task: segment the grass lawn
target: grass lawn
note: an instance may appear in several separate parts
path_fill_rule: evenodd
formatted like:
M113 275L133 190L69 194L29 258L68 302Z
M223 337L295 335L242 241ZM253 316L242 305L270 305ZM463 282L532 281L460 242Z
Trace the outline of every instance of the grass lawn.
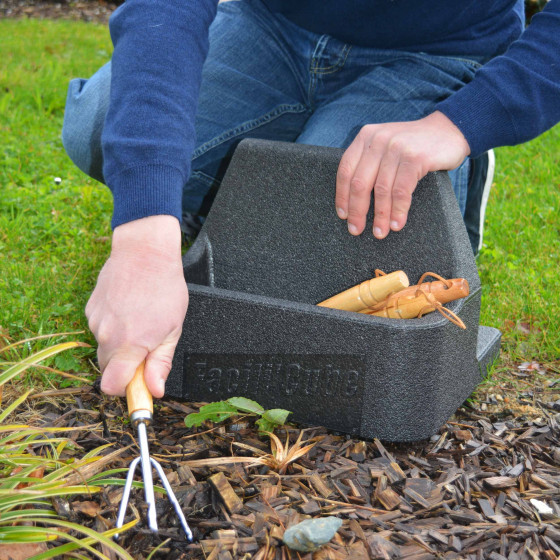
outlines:
M71 77L87 77L110 58L111 46L107 27L76 22L1 20L0 25L0 130L3 147L0 153L0 327L11 340L68 331L86 331L72 338L94 344L82 311L110 248L111 197L107 188L86 177L66 157L60 139L67 84ZM500 328L504 334L503 353L497 368L515 368L518 362L531 361L548 364L549 371L558 371L560 354L559 292L556 287L559 265L560 231L560 127L523 146L497 150L497 171L488 209L484 248L478 262L483 285L482 323ZM93 348L73 357L59 356L55 365L61 370L92 373L93 368L86 358L93 356ZM55 184L55 176L63 179L60 185Z

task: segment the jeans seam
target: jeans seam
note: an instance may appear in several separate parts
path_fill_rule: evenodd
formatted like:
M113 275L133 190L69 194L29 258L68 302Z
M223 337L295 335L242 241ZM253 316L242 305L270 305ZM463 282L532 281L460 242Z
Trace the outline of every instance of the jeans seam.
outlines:
M191 174L191 179L197 179L201 180L206 183L208 187L212 187L216 183L220 185L222 181L200 170L196 170Z
M310 59L309 66L309 81L307 94L308 96L308 101L312 109L314 108L313 97L314 92L316 88L317 82L317 65L318 59L320 55L324 50L325 46L329 39L327 35L321 35L318 39Z
M445 56L444 58L464 63L476 70L477 70L483 66L482 64L474 60L466 58L461 57L449 56Z
M343 50L341 56L339 60L336 64L330 66L324 67L314 67L314 73L321 75L335 73L345 65L348 56L352 47L351 45L344 45Z
M215 137L197 148L192 155L192 161L203 155L210 150L237 136L254 130L266 124L287 113L304 113L309 109L301 104L283 104L278 106L273 110L256 119L250 120Z

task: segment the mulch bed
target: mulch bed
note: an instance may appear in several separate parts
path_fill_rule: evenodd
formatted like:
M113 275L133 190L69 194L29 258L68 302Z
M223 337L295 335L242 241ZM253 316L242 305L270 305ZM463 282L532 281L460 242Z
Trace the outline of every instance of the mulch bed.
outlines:
M331 559L406 558L419 560L434 558L500 559L556 559L560 554L560 440L558 403L539 401L532 393L514 399L533 413L515 418L491 395L485 400L486 411L463 408L429 441L401 445L363 441L319 428L287 427L276 432L283 444L288 436L291 448L315 443L303 457L275 468L248 461L271 452L269 437L259 436L250 417L223 424L187 430L183 418L199 406L169 400L159 401L150 443L152 455L162 463L194 533L195 543L187 543L166 497L157 499L159 536L146 529L143 493L133 489L126 522L139 515L142 521L121 537L121 543L135 559L144 560L155 546L166 541L153 558L229 560ZM85 452L104 443L114 443L106 453L122 448L122 454L103 468L126 467L138 453L130 427L122 421L127 416L124 401L103 396L92 386L35 394L44 426L85 426L98 421L99 428L70 434ZM344 520L335 538L312 555L291 551L281 542L284 530L305 518L335 515ZM123 487L113 487L85 502L57 500L55 507L60 514L100 530L113 526ZM231 456L246 457L248 463L227 463ZM212 458L223 458L219 466L204 466ZM548 513L532 500L539 500L549 506Z
M0 0L0 18L25 18L58 19L79 20L88 22L107 23L111 14L122 1L108 2L101 0L84 0L78 1L64 0L56 1L34 0Z

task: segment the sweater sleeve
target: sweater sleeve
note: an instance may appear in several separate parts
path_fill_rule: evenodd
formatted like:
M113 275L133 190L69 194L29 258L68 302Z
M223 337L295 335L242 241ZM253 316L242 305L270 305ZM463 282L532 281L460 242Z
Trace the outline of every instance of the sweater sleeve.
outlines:
M152 215L165 214L181 218L182 187L190 175L190 162L195 143L195 117L203 63L208 52L208 30L216 12L217 0L127 0L111 17L110 30L114 48L112 63L110 102L102 137L104 163L103 172L114 199L113 228L126 222Z
M518 40L514 42L504 54L495 58L479 70L472 81L447 99L437 105L436 109L445 114L463 133L470 146L472 156L476 157L489 149L504 145L515 145L534 138L560 121L560 0L551 0L542 12L534 16L530 24Z

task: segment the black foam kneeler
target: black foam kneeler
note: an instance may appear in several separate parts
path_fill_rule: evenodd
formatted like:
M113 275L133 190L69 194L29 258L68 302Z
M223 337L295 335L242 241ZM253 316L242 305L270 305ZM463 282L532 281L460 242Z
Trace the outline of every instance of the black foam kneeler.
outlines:
M269 408L285 408L294 412L291 419L365 437L396 441L419 440L433 435L472 392L499 351L500 331L479 325L481 286L470 244L447 173L430 173L416 188L406 228L379 241L371 235L372 211L365 232L357 238L348 234L346 223L336 216L334 206L336 172L342 151L338 149L247 139L239 144L201 233L183 260L190 293L189 307L167 387L170 396L199 401L214 401L234 396L246 396ZM315 304L373 276L377 267L387 272L403 269L414 284L425 271L433 271L447 278L465 277L470 285L470 296L447 305L467 324L464 331L436 312L411 320L386 319L319 307Z

